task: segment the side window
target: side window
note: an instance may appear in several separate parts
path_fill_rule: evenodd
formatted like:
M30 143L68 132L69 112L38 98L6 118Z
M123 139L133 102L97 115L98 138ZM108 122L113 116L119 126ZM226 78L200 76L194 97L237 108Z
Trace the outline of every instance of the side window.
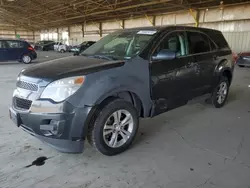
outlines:
M10 47L8 48L23 48L24 46L23 42L19 41L6 41L8 46Z
M187 32L188 36L189 46L189 54L194 54L203 53L211 51L210 49L210 45L208 37L206 35L196 32Z
M185 40L184 33L182 32L174 32L170 34L167 34L165 38L162 40L154 53L154 55L157 55L160 51L164 49L165 50L169 50L176 53L176 57L178 57L185 56L186 54L185 44Z
M212 40L209 39L209 40L211 51L213 51L217 49L217 47Z
M5 41L0 41L0 49L5 48L7 48L6 43Z

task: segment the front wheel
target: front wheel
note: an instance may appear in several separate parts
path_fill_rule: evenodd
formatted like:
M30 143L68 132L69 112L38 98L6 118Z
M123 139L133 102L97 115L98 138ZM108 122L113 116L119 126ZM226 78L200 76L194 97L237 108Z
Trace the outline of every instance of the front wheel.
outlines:
M129 148L133 141L135 137L138 130L139 124L139 119L137 111L131 103L120 99L116 99L109 103L96 114L96 118L90 128L87 138L90 144L97 150L102 154L110 156L118 154L123 152Z
M226 102L228 96L229 90L229 82L227 78L226 77L222 77L217 85L214 89L213 93L212 94L212 103L215 108L220 108L224 106Z
M31 63L32 60L30 56L28 55L23 55L22 57L22 61L24 64L28 64Z

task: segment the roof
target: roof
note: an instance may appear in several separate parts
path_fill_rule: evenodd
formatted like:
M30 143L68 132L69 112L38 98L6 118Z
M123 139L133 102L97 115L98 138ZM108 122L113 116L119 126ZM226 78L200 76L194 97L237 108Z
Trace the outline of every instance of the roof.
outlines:
M158 15L162 13L174 12L183 10L207 8L217 6L221 6L222 1L223 6L247 3L250 0L228 0L224 1L216 0L42 0L44 1L36 0L1 0L0 9L0 23L9 24L34 30L54 27L58 27L75 24L79 24L105 21L110 20L119 20L137 17L147 15L147 16L154 15Z
M21 41L24 42L22 41L27 42L24 40L20 39L6 38L0 38L1 41L8 41L6 40L11 41L9 40L14 41Z
M188 26L183 26L179 25L177 26L173 25L169 25L167 26L160 26L144 27L138 27L132 28L122 29L119 31L131 31L146 30L165 30L173 28L176 29L187 29L207 31L217 31L218 33L218 30L211 29L207 28L196 27Z

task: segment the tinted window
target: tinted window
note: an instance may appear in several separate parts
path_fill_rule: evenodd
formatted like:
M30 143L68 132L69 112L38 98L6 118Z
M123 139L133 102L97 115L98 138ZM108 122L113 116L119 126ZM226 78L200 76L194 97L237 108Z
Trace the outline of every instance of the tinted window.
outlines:
M186 55L185 44L185 38L183 33L181 32L173 32L175 33L167 34L167 35L160 43L158 47L157 46L155 53L154 51L154 55L156 55L163 49L172 51L176 53L176 57L178 57Z
M227 48L229 47L227 42L223 35L220 31L209 31L208 33L209 35L213 40L219 48Z
M7 48L6 42L4 41L0 41L0 48Z
M214 42L209 39L211 51L213 51L217 49L217 47L214 43Z
M23 48L24 47L24 43L20 41L6 41L7 44L9 48Z
M189 53L192 54L202 53L209 52L210 50L210 44L209 40L207 36L203 34L195 32L188 32L187 35L188 33L189 49Z

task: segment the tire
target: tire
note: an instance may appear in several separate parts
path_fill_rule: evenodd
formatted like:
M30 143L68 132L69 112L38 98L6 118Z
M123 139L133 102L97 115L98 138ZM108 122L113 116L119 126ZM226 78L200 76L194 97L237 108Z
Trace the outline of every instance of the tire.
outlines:
M227 78L223 76L218 83L214 89L213 93L212 94L211 101L214 107L216 108L220 108L224 106L226 102L228 96L229 90L229 82ZM223 88L225 89L222 89Z
M237 65L240 67L246 67L243 65Z
M22 58L22 62L25 64L30 64L32 62L32 58L28 55L23 55Z
M89 143L98 151L103 154L108 156L112 156L123 152L129 148L133 141L135 137L138 130L139 124L139 117L137 111L131 103L120 99L115 99L110 102L97 112L93 117L94 117L89 129L87 137ZM120 124L118 123L116 126L115 116L120 114ZM127 123L127 125L124 121L124 124L121 123L124 119ZM103 134L105 129L106 135ZM125 120L127 117L127 121ZM122 125L124 126L122 129Z
M65 51L66 50L62 49L61 48L60 53L65 53Z

